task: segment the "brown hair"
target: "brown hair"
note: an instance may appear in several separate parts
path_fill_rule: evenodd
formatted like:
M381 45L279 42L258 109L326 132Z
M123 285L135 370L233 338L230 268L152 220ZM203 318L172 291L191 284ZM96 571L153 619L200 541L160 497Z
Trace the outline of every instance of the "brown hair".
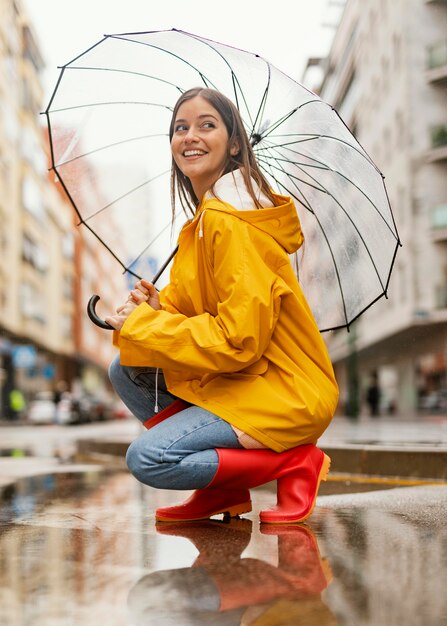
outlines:
M261 208L253 187L252 180L254 180L261 190L275 206L276 203L269 185L259 168L253 150L246 133L241 117L237 108L228 98L218 91L207 88L197 87L188 90L182 94L176 103L173 112L169 132L170 142L173 136L175 121L179 107L185 102L199 96L203 98L220 114L227 130L229 139L228 144L227 156L222 175L240 168L247 189L257 208ZM172 158L171 175L171 198L173 217L175 213L175 199L177 191L183 209L187 214L189 210L193 215L201 200L196 197L191 182L182 172ZM235 155L230 154L230 146L237 144L240 151Z

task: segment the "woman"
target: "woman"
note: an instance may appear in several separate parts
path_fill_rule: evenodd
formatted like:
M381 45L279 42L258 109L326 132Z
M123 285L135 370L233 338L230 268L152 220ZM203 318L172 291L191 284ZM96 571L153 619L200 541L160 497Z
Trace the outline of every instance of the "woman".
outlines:
M197 489L184 504L156 510L156 519L162 521L202 519L220 513L234 516L251 510L249 489L277 479L277 507L261 512L261 521L273 523L300 522L308 518L314 507L320 481L326 478L331 460L314 445L333 417L338 398L338 390L327 350L288 259L304 241L292 199L272 193L257 165L237 109L224 95L210 89L194 88L182 94L175 106L169 133L173 160L171 192L174 200L176 189L184 207L192 208L193 218L183 227L168 286L158 294L153 285L140 280L127 301L108 321L116 330L113 337L121 356L111 364L110 379L127 406L149 428L128 447L127 464L137 480L160 489ZM152 418L158 404L165 410Z

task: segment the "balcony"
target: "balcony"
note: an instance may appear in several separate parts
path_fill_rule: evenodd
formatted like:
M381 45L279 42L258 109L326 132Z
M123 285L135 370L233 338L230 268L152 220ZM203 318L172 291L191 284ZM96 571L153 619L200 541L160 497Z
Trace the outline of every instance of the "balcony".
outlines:
M433 83L443 83L447 81L447 38L427 48L427 68L426 73L427 81Z
M438 242L447 241L447 202L446 204L438 205L433 208L431 214L431 225L432 241Z
M447 124L434 126L430 130L431 140L430 142L431 146L426 156L428 162L436 162L447 161Z

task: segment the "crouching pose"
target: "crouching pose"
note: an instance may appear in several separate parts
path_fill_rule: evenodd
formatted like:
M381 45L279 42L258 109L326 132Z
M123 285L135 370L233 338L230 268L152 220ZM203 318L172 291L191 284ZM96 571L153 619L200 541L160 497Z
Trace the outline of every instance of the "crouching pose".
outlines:
M177 195L193 216L180 233L169 284L159 293L150 282L138 281L127 301L105 320L115 328L114 339L120 355L110 366L110 378L119 396L147 429L130 445L127 455L128 468L139 481L159 489L196 490L183 504L156 510L158 521L198 520L222 513L235 516L252 510L249 489L277 479L277 505L260 513L261 521L271 523L302 522L312 513L321 480L325 480L331 460L315 445L334 415L339 393L326 347L288 259L304 242L293 199L273 192L260 171L236 107L222 93L198 87L185 92L175 104L170 130L172 157L172 198Z

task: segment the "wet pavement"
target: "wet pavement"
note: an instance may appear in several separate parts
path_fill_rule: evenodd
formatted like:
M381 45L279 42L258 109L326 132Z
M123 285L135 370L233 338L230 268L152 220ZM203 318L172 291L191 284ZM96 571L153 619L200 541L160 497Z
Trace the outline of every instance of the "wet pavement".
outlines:
M155 490L141 485L123 468L123 450L140 430L134 420L76 427L1 427L0 432L0 626L88 626L102 622L108 626L188 625L259 626L335 626L447 626L447 481L385 476L344 476L332 470L333 481L323 484L314 514L305 525L273 526L259 524L258 511L275 502L272 484L253 490L253 513L228 523L221 519L185 524L155 524L154 509L181 501L189 494ZM445 463L447 447L447 418L436 416L419 421L390 418L350 420L338 417L319 442L345 470L353 457L385 464L393 458L400 472L405 458L415 476L433 476ZM76 463L76 452L82 442L107 442L109 454L98 453L96 461L111 457L113 462ZM431 458L437 458L439 466L430 465Z
M161 491L142 486L126 472L95 471L89 467L76 473L36 476L17 481L4 492L0 520L0 625L10 626L91 626L103 623L108 626L191 625L244 626L340 625L359 626L441 626L447 624L447 486L408 487L370 493L319 496L316 510L306 525L271 526L258 524L258 511L272 503L273 493L263 489L253 490L254 512L227 523L220 519L184 524L154 524L154 508L182 500L186 493Z

